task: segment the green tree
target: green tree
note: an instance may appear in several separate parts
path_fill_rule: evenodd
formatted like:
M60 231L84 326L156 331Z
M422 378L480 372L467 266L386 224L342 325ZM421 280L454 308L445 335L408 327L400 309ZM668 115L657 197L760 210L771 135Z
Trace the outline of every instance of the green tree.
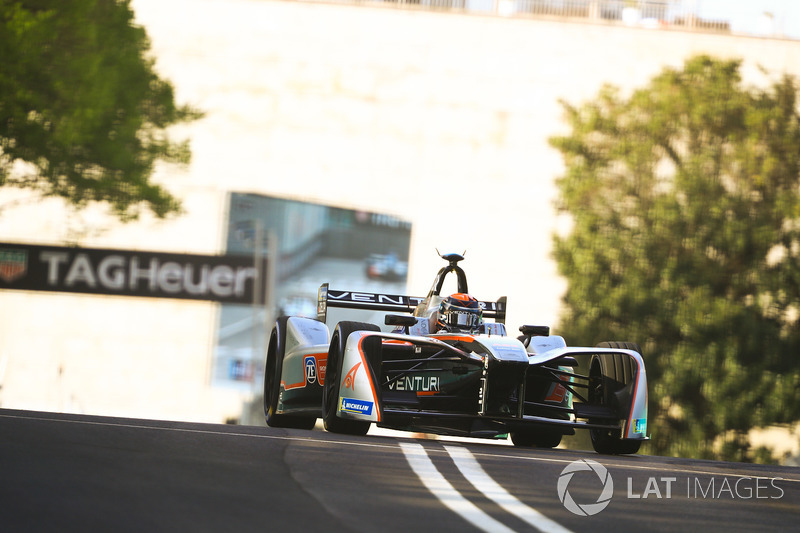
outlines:
M156 160L185 163L189 160L188 144L171 141L166 132L167 126L196 118L200 115L188 107L175 105L172 85L155 74L152 59L148 59L149 42L144 29L133 24L133 13L127 0L0 0L0 185L37 189L42 195L62 197L71 204L81 207L92 201L108 202L117 216L124 220L136 218L144 205L161 218L180 209L180 203L167 190L149 181Z
M653 437L650 453L733 460L769 460L764 450L751 450L746 434L750 429L800 420L800 116L797 108L798 82L787 74L763 89L743 86L739 62L700 56L687 60L682 70L666 68L643 88L624 98L616 88L604 87L594 101L576 107L563 103L572 133L549 140L565 157L566 173L558 180L560 209L570 214L574 224L567 235L555 236L554 253L560 271L568 280L562 324L573 343L594 343L605 340L635 341L642 344L649 382L649 427Z

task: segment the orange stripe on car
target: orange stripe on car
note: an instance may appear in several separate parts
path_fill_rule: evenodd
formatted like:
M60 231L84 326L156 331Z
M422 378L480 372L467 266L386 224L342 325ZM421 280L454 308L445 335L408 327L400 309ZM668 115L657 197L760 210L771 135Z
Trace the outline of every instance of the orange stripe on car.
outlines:
M284 389L285 390L290 390L298 388L304 388L306 384L305 378L304 377L303 381L297 383L291 384L286 384L285 381L281 380L281 385Z
M469 342L475 342L474 338L470 336L460 335L436 335L431 338L434 338L440 340L458 341Z
M368 382L372 391L373 399L375 402L375 409L377 420L377 422L381 422L381 411L378 404L378 397L375 386L371 377L371 374L368 369L368 366L362 346L364 339L370 335L363 335L358 343L358 351L363 363L363 364Z
M406 341L395 339L382 339L382 343L385 344L406 345L413 345L413 343Z

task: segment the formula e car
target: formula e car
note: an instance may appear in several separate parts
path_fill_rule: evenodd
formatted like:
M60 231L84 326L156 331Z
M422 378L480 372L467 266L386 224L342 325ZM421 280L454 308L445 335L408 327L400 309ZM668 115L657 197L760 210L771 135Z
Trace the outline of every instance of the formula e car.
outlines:
M312 429L320 416L327 431L364 436L371 425L400 430L460 436L494 438L508 434L516 446L556 447L564 435L587 428L596 452L606 454L635 454L647 436L647 386L645 368L639 346L628 342L604 342L595 347L568 347L561 336L551 335L548 326L523 325L520 337L507 336L505 326L506 299L479 301L469 295L466 276L459 264L464 255L450 254L441 256L449 263L439 271L426 298L334 290L323 284L319 289L317 319L288 316L278 318L272 330L266 356L264 384L264 411L268 426ZM383 311L388 332L369 322L339 321L331 332L326 324L329 307ZM450 296L440 294L446 275L456 275L458 292ZM579 374L575 368L588 368L588 374Z

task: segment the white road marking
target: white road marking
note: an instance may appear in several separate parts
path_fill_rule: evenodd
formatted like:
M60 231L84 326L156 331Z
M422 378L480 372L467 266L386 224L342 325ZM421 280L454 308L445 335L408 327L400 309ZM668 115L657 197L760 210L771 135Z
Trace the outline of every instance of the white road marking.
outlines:
M307 444L328 444L387 449L396 449L396 444L371 443L362 441L336 440L317 438L320 432L313 432L309 437L272 435L248 433L168 427L164 427L122 422L103 422L46 417L0 414L0 418L66 423L163 431L167 431L224 436L246 437L250 438L295 441ZM736 478L747 477L755 479L778 479L782 482L800 483L800 478L748 473L744 470L737 472L729 472L684 468L674 464L652 465L636 465L633 461L645 459L650 456L631 456L631 461L623 463L613 462L612 456L599 456L590 452L585 452L600 461L605 467L660 472L715 476ZM513 454L513 453L494 452L490 453L474 453L477 458L481 456L510 459L532 462L564 464L570 464L580 456L565 459ZM731 466L740 467L744 465L730 463ZM655 459L674 459L654 456ZM505 450L505 446L497 450ZM153 422L168 422L155 420Z
M570 531L554 521L548 518L535 509L526 505L511 494L486 473L471 453L465 448L458 446L445 446L446 450L455 463L459 470L471 484L488 498L494 501L503 509L521 519L542 532L559 533L571 533Z
M487 532L509 533L514 531L493 518L481 510L462 495L446 480L433 464L422 446L416 443L399 443L401 448L409 464L427 489L446 506L480 529Z

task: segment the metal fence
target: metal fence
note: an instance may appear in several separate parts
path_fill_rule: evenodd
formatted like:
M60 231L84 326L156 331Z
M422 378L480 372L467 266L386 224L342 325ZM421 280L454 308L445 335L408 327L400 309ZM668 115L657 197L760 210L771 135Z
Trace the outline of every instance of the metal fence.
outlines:
M744 29L734 29L730 21L722 17L710 18L702 13L702 0L310 0L323 2L394 7L401 8L473 13L510 17L558 18L562 19L656 29L673 29L720 33L735 33L739 35L754 35L766 37L797 38L786 36L782 30L787 24L780 13L775 17L770 12L762 15L771 17L772 30L761 28L757 33Z

